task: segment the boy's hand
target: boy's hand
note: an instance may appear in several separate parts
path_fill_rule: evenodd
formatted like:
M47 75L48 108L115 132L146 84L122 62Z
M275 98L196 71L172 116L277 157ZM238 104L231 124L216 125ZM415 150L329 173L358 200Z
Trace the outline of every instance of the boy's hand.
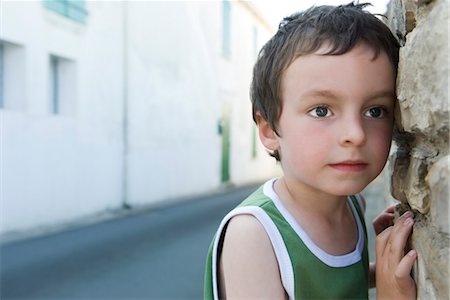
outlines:
M380 234L383 231L394 224L394 218L395 204L388 207L379 215L374 219L372 224L376 235Z
M416 299L416 286L414 281L410 274L417 256L416 251L412 250L405 255L404 251L406 243L411 232L414 221L412 212L406 212L396 221L394 226L388 228L378 235L376 241L376 277L377 299Z

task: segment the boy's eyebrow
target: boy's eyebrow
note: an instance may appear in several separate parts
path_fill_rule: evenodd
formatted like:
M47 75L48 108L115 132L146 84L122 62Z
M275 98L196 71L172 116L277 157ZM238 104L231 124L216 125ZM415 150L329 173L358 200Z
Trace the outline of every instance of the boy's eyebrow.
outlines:
M334 93L330 90L319 90L315 89L317 90L313 90L306 92L308 93L303 94L303 97L309 97L313 96L318 97L316 96L327 98L337 99L340 97Z
M339 95L334 92L330 90L311 90L302 95L304 97L320 97L332 99L339 99L340 97ZM384 91L379 91L372 94L368 99L387 98L391 98L395 99L396 95L394 91L388 90L382 90Z
M383 91L380 91L373 94L370 98L370 99L383 98L391 98L395 99L396 98L396 94L395 91L387 90Z

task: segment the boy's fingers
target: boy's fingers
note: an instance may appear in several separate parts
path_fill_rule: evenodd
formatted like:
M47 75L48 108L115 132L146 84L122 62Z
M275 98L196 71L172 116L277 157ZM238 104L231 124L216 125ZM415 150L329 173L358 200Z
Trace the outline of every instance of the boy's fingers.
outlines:
M393 214L395 213L385 212L381 214L380 217L384 219L393 219L395 215Z
M394 204L390 206L385 209L385 212L392 213L396 212L395 211L396 204Z
M393 225L394 215L393 213L383 213L383 215L381 215L381 217L383 221L388 222Z
M383 256L392 231L393 229L393 227L389 227L377 235L376 240L376 254L377 258Z
M384 212L376 218L373 222L373 228L377 236L381 232L388 227L393 225L394 215L395 214L392 214Z
M377 235L376 242L376 251L377 257L382 256L389 254L390 265L397 265L403 257L404 253L403 249L404 249L407 240L412 229L413 221L412 216L414 215L410 212L405 212L396 222L394 226L389 227Z
M386 213L385 211L386 216L388 216L390 218L394 218L395 216L395 215L392 211L392 213L387 211Z
M411 232L412 228L414 222L412 218L412 213L407 212L398 219L396 223L393 227L392 232L387 243L388 250L390 254L390 258L392 263L396 264L400 262L404 255L404 249L409 236Z
M395 271L395 276L397 280L400 284L403 280L407 279L409 283L409 281L412 268L417 257L417 254L415 250L410 250L407 255L404 256L397 267Z

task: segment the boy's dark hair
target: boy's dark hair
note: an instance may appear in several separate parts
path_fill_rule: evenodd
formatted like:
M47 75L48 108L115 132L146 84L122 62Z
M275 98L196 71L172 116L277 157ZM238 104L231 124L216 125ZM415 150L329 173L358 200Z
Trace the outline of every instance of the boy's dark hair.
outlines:
M358 43L362 41L375 50L374 59L383 51L387 54L392 64L396 76L398 60L399 43L386 25L374 15L369 12L362 10L371 3L351 3L345 5L337 6L314 6L304 12L296 13L283 19L276 34L263 46L259 53L258 58L253 70L253 78L250 91L250 97L252 102L253 118L256 123L257 111L268 123L278 136L277 125L282 110L281 91L281 81L283 73L294 60L300 56L313 53L320 49L324 44L330 44L330 50L323 55L340 55L349 51ZM280 157L277 150L269 154L279 161Z

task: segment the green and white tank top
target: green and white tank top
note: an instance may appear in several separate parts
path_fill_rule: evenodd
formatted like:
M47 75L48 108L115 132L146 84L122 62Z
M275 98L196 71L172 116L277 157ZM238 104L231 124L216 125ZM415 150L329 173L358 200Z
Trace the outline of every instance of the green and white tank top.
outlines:
M329 254L316 245L284 206L273 189L274 178L262 186L224 217L213 240L208 253L205 276L204 299L219 299L219 268L221 251L227 225L231 218L237 215L248 214L257 218L264 228L269 237L275 253L279 268L283 286L289 299L368 299L368 280L369 264L367 248L367 236L362 209L361 197L357 196L349 196L348 200L358 228L358 240L355 249L350 253L338 256Z

